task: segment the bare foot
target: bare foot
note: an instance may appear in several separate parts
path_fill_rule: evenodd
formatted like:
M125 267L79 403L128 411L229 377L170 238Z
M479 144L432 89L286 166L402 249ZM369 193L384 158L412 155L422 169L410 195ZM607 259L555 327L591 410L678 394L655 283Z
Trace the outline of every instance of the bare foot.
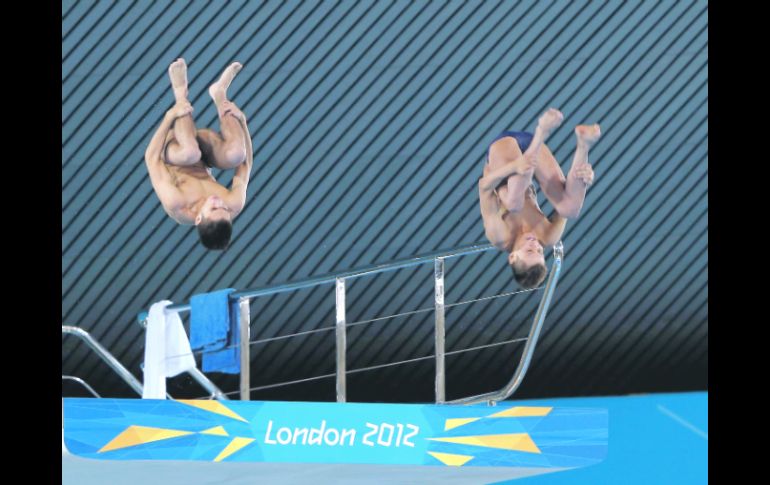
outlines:
M168 69L169 76L176 101L185 100L187 99L188 92L187 71L187 67L184 59L180 58L171 63Z
M592 145L600 138L601 134L600 127L597 123L593 125L580 125L576 126L575 131L577 138L579 143L585 144L586 147L590 147Z
M209 87L209 93L218 108L227 100L226 92L235 76L242 68L242 64L238 62L232 62L223 72L218 81L217 81Z
M545 134L549 134L552 130L556 128L562 123L564 115L558 110L553 108L550 108L539 118L538 123L538 128L544 131Z

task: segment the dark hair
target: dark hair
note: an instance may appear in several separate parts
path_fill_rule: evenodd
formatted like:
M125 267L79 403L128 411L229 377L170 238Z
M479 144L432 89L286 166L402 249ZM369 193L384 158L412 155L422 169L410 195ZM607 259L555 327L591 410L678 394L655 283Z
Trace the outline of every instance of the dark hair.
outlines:
M547 271L547 267L543 264L536 264L529 267L525 267L522 262L517 262L511 265L514 276L519 285L525 289L531 289L540 285L546 277Z
M222 220L210 221L202 220L197 226L201 242L206 248L213 250L223 250L227 248L229 244L232 232L232 223L227 220Z

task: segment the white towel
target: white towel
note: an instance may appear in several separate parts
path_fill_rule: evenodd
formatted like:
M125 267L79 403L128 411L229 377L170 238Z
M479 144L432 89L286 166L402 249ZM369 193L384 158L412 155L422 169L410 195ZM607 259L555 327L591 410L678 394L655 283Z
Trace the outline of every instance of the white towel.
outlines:
M188 338L180 318L177 312L166 312L165 308L173 302L165 300L152 304L148 313L145 344L144 375L144 381L142 399L166 399L166 378L175 376L182 372L195 368L196 363L191 350Z

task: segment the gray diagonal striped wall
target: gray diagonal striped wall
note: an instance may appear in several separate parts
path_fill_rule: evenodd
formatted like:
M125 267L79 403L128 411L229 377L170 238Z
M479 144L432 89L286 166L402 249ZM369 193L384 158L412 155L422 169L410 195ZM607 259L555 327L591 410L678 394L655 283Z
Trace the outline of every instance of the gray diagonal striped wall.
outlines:
M62 5L62 323L86 328L139 378L144 343L134 315L158 300L187 301L192 294L227 287L249 289L484 241L476 186L488 143L503 129L533 129L540 113L551 105L564 111L566 121L547 142L567 172L575 145L572 129L578 123L602 123L602 138L589 155L597 177L579 219L570 222L564 237L565 267L534 361L519 396L606 394L707 388L708 331L708 15L706 2L426 1L212 1L172 2L65 0ZM236 221L231 248L222 253L202 250L194 230L169 220L154 195L143 162L143 151L172 98L166 68L180 55L188 61L191 98L198 127L217 127L216 113L205 89L233 59L245 64L229 94L248 117L255 159L246 208ZM504 385L517 363L521 342L483 347L525 336L540 293L524 293L454 306L447 310L447 350L485 348L448 356L449 399ZM431 355L433 343L432 313L425 311L350 327L348 369L356 369ZM255 387L334 372L333 332L325 331L257 344L252 347L252 382ZM350 282L347 320L353 322L433 307L430 266ZM252 340L334 326L334 290L329 286L252 301ZM433 361L423 360L349 375L348 388L352 400L432 400ZM465 302L516 290L502 254L491 252L447 261L447 302ZM133 392L81 344L62 337L62 373L83 377L105 396L130 396ZM329 378L254 392L253 399L334 399L334 381ZM184 377L172 381L170 392L184 397L204 394ZM237 389L235 377L211 374L226 391ZM219 181L228 184L232 173L217 173ZM553 209L540 194L541 205L547 214Z

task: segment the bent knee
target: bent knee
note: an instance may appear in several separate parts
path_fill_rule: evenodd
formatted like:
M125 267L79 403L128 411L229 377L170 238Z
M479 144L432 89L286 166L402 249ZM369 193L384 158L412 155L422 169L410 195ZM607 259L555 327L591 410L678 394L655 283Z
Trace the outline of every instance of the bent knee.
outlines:
M579 217L580 213L580 209L578 207L577 209L572 209L564 212L566 212L567 213L561 215L566 218L569 219L576 219Z
M557 207L557 212L563 217L567 219L575 219L579 217L582 208L573 204L560 205L562 206Z
M177 165L192 165L201 161L202 154L200 149L196 146L182 147L177 144L173 144L168 147L166 156L168 164Z
M516 139L511 136L507 136L495 141L490 147L489 154L490 162L495 161L498 163L505 163L516 160L522 155L522 151Z
M246 158L246 150L244 146L237 146L228 147L224 150L217 164L219 168L226 169L234 168L245 162Z

